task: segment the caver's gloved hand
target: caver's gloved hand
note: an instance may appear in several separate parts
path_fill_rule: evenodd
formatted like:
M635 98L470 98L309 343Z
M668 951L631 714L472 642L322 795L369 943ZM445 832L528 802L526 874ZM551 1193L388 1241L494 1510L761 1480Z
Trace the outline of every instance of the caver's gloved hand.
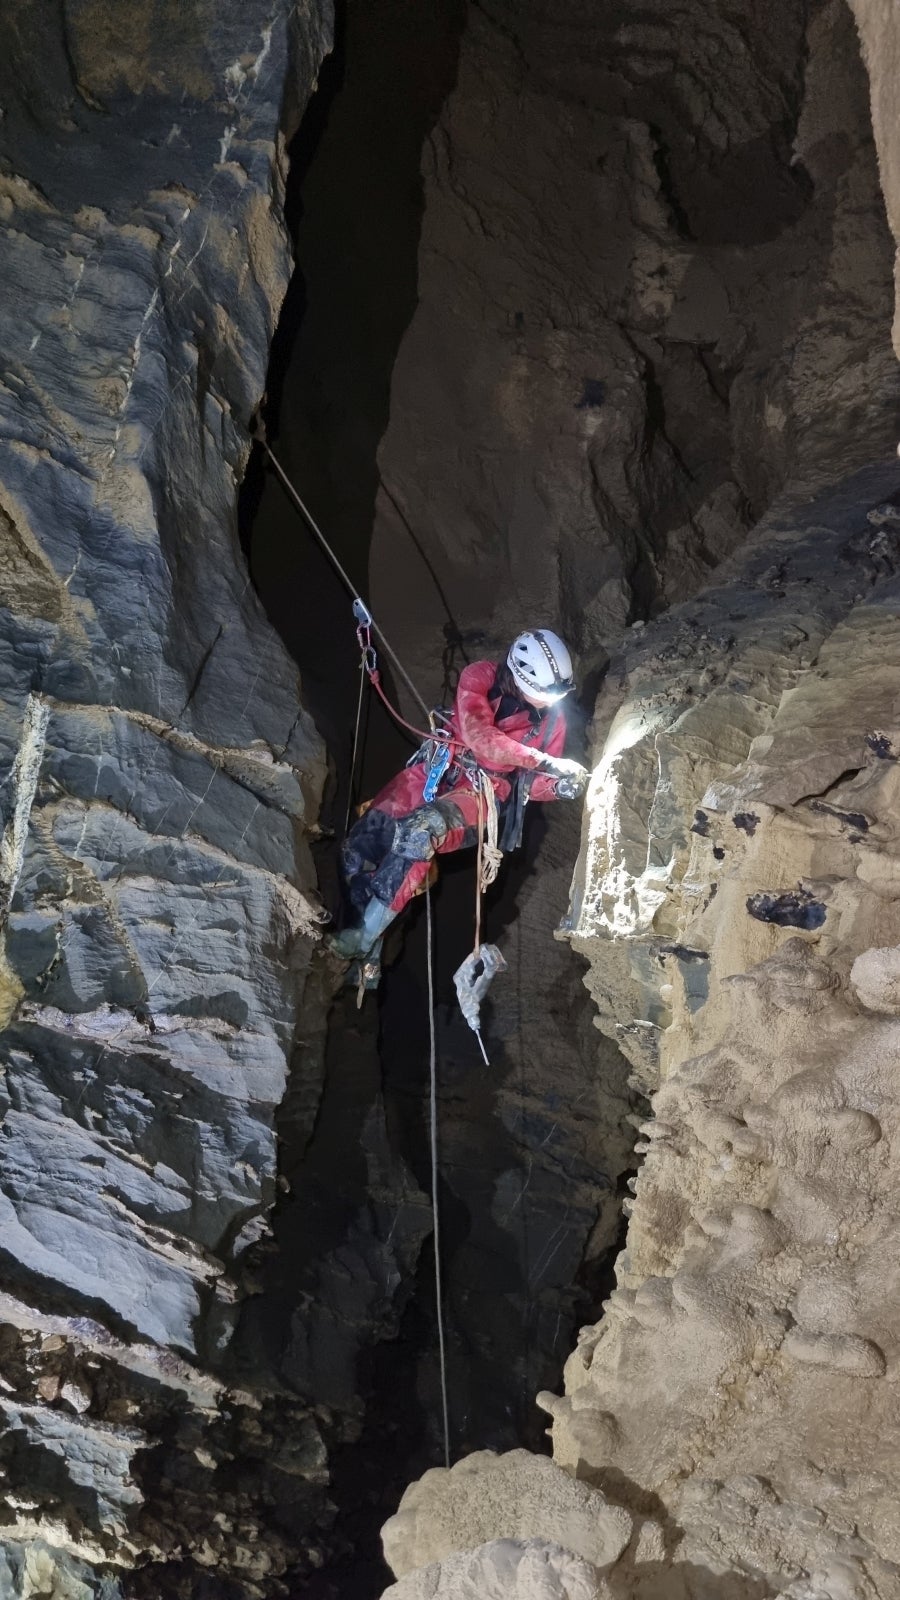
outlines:
M589 771L578 762L564 757L553 757L547 756L542 764L543 769L556 778L556 792L558 797L564 799L576 799L584 792L590 775Z
M556 794L558 798L565 800L574 800L580 798L583 794L587 784L589 774L584 770L578 776L562 777L556 780Z

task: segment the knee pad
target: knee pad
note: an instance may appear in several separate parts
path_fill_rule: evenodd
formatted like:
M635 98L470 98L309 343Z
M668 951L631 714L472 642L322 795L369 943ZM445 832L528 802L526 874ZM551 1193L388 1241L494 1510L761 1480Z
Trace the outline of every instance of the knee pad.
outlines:
M393 852L408 861L426 861L431 859L437 846L444 838L448 830L448 822L438 806L425 805L397 821L393 847Z

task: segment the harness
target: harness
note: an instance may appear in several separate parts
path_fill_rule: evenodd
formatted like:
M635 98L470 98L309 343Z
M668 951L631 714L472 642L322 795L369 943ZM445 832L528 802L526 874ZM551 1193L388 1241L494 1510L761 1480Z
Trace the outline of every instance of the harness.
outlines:
M452 711L447 708L437 708L430 714L434 733L425 739L406 765L410 767L427 763L428 769L423 795L424 802L434 801L440 788L450 792L463 781L477 792L486 792L481 773L490 781L491 774L483 769L471 751L459 744L451 745ZM549 742L555 733L563 712L554 706L547 713L528 705L509 690L507 673L501 663L486 698L494 705L494 722L498 723L524 710L528 711L531 725L520 742L525 743L537 742L538 736L547 733ZM523 836L525 811L535 775L533 771L519 769L509 774L503 774L511 787L508 796L497 804L500 828L498 843L501 854L520 848Z

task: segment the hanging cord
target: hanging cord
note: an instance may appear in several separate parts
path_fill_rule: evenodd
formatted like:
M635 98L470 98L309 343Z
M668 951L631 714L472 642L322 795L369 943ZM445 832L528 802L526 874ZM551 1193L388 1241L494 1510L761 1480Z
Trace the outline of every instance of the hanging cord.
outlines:
M477 958L480 952L481 940L482 896L497 878L503 855L498 846L498 831L499 823L496 793L489 775L481 769L477 770L477 840L475 906L475 930L474 953Z
M359 605L367 620L358 630L365 669L374 688L391 716L399 725L420 739L433 737L433 714L365 603L358 594L345 570L323 532L275 456L266 439L263 423L258 421L253 436L265 451L283 484L331 562L336 572L354 600L354 610ZM384 691L370 639L370 631L376 634L395 668L429 721L430 731L426 732L405 720L391 703ZM456 748L465 748L461 742L447 739L448 743Z
M482 853L483 859L479 878L482 894L495 882L502 862L503 854L498 845L499 822L496 792L488 774L481 769L480 774L482 789L487 805L486 836Z
M358 619L357 638L361 651L361 664L371 684L395 722L418 738L424 740L438 738L451 749L466 749L464 743L450 737L447 726L437 727L438 719L445 721L444 714L434 710L426 710L429 726L428 732L406 721L391 703L383 689L377 663L377 655L371 641L371 632L376 627L374 620L363 602L358 597L354 602L354 614Z
M366 663L364 655L360 662L360 676L352 755L344 830L345 834L349 831L350 821L354 805L354 801L357 779L357 773L361 726L366 678Z
M437 1065L433 960L433 933L431 895L430 888L425 888L426 907L428 990L430 1055L430 1128L436 1317L438 1334L445 1468L450 1468L450 1442L446 1354L443 1309L438 1183L439 1179L438 1148Z
M286 489L317 538L354 601L362 606L366 619L359 618L357 634L361 649L360 689L354 745L354 771L359 732L365 674L396 721L420 738L434 738L435 730L434 716L355 589L327 540L269 446L261 422L254 435L264 449ZM437 1057L433 963L433 924L430 888L425 889L426 904L430 1073L430 1127L436 1315L438 1334L444 1456L445 1466L450 1467L450 1441L446 1351L443 1308L439 1208ZM375 631L394 666L428 719L430 732L426 733L405 721L391 705L381 686L370 634ZM460 741L452 740L442 733L447 743L456 748L464 748ZM481 829L479 825L479 885L481 880Z
M253 436L265 451L281 481L317 539L353 599L359 598L357 591L324 534L279 462L267 441L262 421L258 421ZM371 625L393 665L427 718L430 710L381 629L373 619Z
M476 958L480 955L481 933L483 855L482 794L479 781L479 788L477 794L477 843L475 889L475 925L474 954Z

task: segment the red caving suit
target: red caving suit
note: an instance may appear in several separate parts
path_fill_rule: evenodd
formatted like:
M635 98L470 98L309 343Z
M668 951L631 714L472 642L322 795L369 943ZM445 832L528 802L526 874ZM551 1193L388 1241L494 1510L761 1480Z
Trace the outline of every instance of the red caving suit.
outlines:
M343 870L351 901L360 914L373 894L399 913L425 882L433 853L449 853L475 843L480 801L463 768L452 761L432 802L423 801L429 766L424 760L404 769L381 790L364 816L353 827L342 845ZM561 706L535 710L513 694L503 692L504 665L486 661L469 664L460 675L452 718L451 737L462 742L491 779L501 812L517 772L534 772L529 798L538 801L557 799L555 778L538 770L545 756L561 756L565 744L566 720ZM402 853L400 822L423 806L436 807L447 827L444 837L433 837L427 859L410 859ZM482 820L486 804L481 799Z

